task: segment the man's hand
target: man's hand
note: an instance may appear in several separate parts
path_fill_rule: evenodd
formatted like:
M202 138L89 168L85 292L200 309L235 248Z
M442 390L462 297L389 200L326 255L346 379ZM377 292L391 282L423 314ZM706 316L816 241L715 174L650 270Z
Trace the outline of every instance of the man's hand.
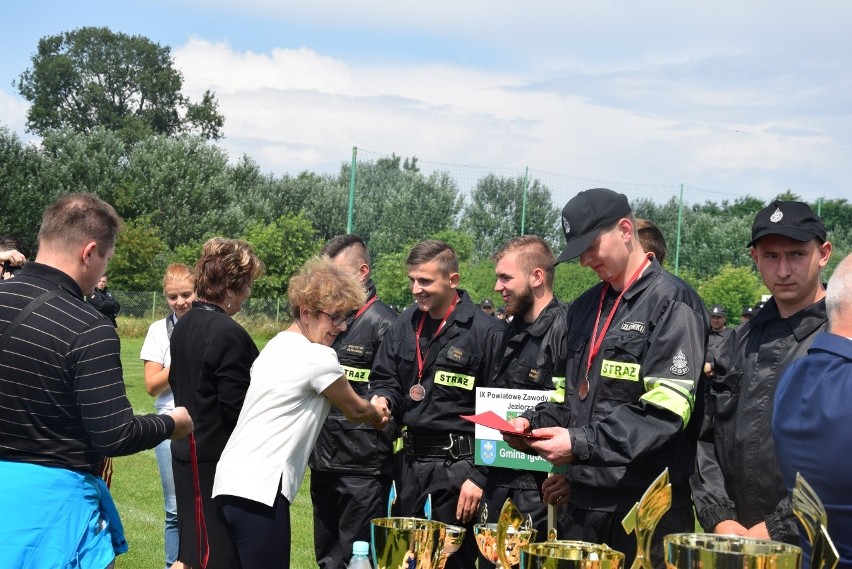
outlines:
M503 440L512 448L523 451L529 449L528 441L525 437L508 435L508 434L503 433ZM516 417L510 421L517 433L525 434L529 434L531 425L527 419L519 417Z
M529 440L528 444L531 449L538 453L538 455L557 466L571 463L574 459L571 438L568 430L561 427L548 427L534 430L532 434L538 437L548 437L546 438Z
M21 253L14 249L9 250L0 252L0 263L9 263L9 265L18 267L23 265L27 258Z
M193 432L194 427L193 422L188 412L185 407L176 407L169 415L175 422L175 428L170 438L170 439L174 440L182 438Z
M481 498L483 493L482 489L468 478L462 485L457 506L456 519L464 524L470 522L474 517L478 509Z
M558 474L554 474L546 478L543 483L541 488L542 492L542 498L544 503L556 506L561 506L566 504L571 493L571 488L564 475Z
M771 539L765 522L762 522L750 527L744 535L748 537L763 539Z
M381 430L386 426L390 419L391 414L388 403L386 398L374 395L370 402L373 406L379 417L380 418L372 423L373 428L377 430Z
M742 536L747 535L748 530L741 524L733 520L726 520L721 522L713 529L713 533L718 534Z

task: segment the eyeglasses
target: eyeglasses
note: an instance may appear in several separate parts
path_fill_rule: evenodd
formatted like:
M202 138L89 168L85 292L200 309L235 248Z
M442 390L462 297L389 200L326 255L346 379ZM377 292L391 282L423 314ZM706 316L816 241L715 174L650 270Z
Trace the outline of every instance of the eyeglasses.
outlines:
M354 313L349 313L345 315L331 314L321 310L318 311L323 314L329 317L333 326L339 327L350 319Z

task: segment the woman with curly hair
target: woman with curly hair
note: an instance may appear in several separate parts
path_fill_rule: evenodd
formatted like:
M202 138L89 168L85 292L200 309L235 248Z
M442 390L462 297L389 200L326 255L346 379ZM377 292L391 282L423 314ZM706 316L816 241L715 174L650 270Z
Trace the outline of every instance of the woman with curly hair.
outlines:
M175 405L186 407L197 426L193 438L181 440L172 446L172 461L177 503L179 538L178 560L188 567L200 568L206 564L207 569L235 568L229 533L220 518L211 496L216 465L228 439L235 427L249 384L251 367L259 352L248 332L232 318L250 295L252 283L263 273L263 264L246 241L216 237L207 241L195 269L195 286L197 298L192 307L175 325L170 342L171 362L169 384L173 392ZM198 499L202 507L195 508Z
M242 569L290 566L290 504L297 494L312 449L332 404L339 408L350 421L368 423L382 429L389 416L387 410L360 398L351 387L332 347L337 335L346 329L349 318L365 301L365 290L360 282L337 267L327 258L313 258L290 281L288 291L293 323L269 342L254 363L250 385L240 417L218 464L213 493L230 530L238 565Z

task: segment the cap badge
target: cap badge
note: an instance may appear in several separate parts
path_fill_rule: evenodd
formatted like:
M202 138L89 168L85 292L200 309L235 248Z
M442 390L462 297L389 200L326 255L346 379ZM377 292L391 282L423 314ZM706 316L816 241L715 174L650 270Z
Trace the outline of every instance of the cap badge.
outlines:
M563 215L562 218L562 223L563 229L566 234L570 233L570 223L567 218Z
M774 213L769 218L771 222L776 223L780 222L783 218L783 214L780 208L776 207L776 209Z

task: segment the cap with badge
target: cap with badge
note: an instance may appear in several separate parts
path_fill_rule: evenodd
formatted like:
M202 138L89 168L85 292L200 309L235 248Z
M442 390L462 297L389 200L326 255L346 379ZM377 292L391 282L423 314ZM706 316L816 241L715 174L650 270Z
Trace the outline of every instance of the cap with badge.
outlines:
M493 303L490 299L486 298L485 298L481 300L480 305L481 308L493 308Z
M567 245L557 259L557 264L576 258L586 250L597 237L602 229L629 215L632 211L626 196L605 188L593 188L579 193L563 207L561 221Z
M753 316L755 312L755 308L750 306L747 306L742 309L741 317L749 317Z
M718 316L722 317L726 316L726 311L724 305L719 304L715 304L710 311L711 317Z
M804 242L816 238L822 242L826 242L826 230L822 221L806 203L795 201L785 201L775 200L757 214L752 225L752 238L747 247L752 247L761 238L767 235L781 235L795 240Z

